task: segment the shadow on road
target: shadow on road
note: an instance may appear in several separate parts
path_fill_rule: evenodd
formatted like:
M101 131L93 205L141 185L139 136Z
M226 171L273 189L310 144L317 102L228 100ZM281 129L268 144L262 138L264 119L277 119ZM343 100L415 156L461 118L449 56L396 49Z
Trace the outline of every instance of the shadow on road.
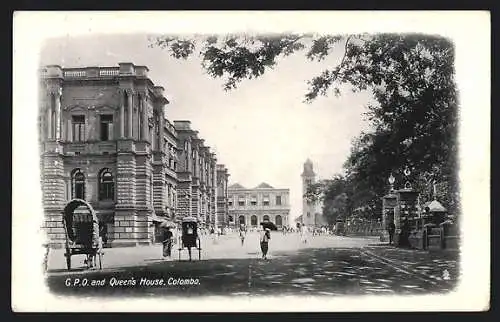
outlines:
M159 295L163 296L242 295L248 296L259 295L326 295L401 294L425 294L450 291L441 285L431 285L407 275L370 258L361 256L358 249L326 249L304 249L294 253L282 252L273 253L269 260L261 260L257 255L253 258L196 260L190 261L147 259L143 265L87 271L69 271L50 270L46 280L48 286L52 292L63 295L98 296L146 296ZM163 279L164 285L156 285Z

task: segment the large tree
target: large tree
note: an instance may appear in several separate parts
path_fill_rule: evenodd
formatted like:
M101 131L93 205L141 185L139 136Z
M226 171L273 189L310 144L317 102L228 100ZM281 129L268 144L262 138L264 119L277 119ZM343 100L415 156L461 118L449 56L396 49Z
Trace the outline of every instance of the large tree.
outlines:
M456 88L454 78L454 46L450 40L439 36L416 34L377 34L333 35L288 34L284 35L258 35L198 36L191 38L160 36L151 38L151 45L167 49L173 57L185 59L196 53L201 56L202 65L210 76L224 79L224 89L233 90L241 81L259 77L274 67L283 57L302 52L308 60L322 61L337 49L341 51L339 62L327 68L319 75L308 81L309 89L305 94L304 102L311 102L320 95L341 94L342 85L348 85L354 91L370 91L376 102L367 106L366 114L370 119L373 131L359 136L360 145L354 149L346 163L357 192L351 197L373 203L386 187L385 181L389 173L395 173L401 185L405 179L400 175L405 167L410 169L418 186L435 180L446 184L446 198L448 203L456 208L458 195L458 187L455 174L457 166L457 143L458 109Z

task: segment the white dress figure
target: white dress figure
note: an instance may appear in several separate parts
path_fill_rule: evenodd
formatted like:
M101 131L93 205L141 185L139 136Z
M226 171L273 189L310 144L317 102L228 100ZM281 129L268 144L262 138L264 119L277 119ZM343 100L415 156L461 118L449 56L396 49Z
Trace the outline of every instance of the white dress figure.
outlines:
M302 226L300 231L301 239L302 243L307 243L308 238L307 234L308 236L308 230L306 226Z

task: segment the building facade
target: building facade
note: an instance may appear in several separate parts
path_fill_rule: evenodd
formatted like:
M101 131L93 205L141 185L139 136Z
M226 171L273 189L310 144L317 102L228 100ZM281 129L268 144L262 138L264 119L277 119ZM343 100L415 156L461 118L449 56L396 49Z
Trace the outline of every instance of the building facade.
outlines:
M327 224L327 222L324 218L322 211L322 203L319 201L310 201L305 197L308 187L316 183L316 174L313 169L313 164L311 160L307 159L303 166L303 171L301 175L302 179L302 214L299 218L301 224L309 227L319 227Z
M222 164L217 164L216 168L217 188L217 209L216 226L221 228L230 227L234 227L234 220L230 221L229 215L228 202L228 181L230 175L227 168Z
M210 147L205 145L205 141L198 136L199 133L191 128L191 121L174 121L174 125L178 136L179 158L179 166L177 174L179 192L178 217L193 216L197 218L202 225L210 226L215 225L217 214L217 184L216 180L217 162L216 155L210 151Z
M154 222L160 220L174 220L186 215L195 215L202 222L215 222L217 212L216 157L190 127L189 121L170 122L166 117L166 106L170 102L164 97L164 87L154 85L148 77L148 67L121 62L118 67L62 68L56 65L46 66L40 70L40 95L39 132L41 180L45 218L43 227L53 248L60 246L66 241L61 214L67 202L75 198L83 199L90 203L96 212L104 235L103 240L110 246L133 246L153 243L156 235Z
M289 193L289 189L280 189L274 188L266 183L262 183L258 186L252 189L248 189L236 183L228 187L228 200L229 216L230 223L238 226L243 225L255 228L259 226L261 222L270 221L280 228L284 226L289 226L290 204Z

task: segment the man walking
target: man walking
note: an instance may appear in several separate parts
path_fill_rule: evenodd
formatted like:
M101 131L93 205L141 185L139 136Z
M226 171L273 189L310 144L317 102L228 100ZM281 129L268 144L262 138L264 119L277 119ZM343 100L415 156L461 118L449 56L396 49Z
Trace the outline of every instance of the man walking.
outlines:
M243 247L245 238L245 233L243 229L240 229L239 232L239 236L241 240L241 244Z

